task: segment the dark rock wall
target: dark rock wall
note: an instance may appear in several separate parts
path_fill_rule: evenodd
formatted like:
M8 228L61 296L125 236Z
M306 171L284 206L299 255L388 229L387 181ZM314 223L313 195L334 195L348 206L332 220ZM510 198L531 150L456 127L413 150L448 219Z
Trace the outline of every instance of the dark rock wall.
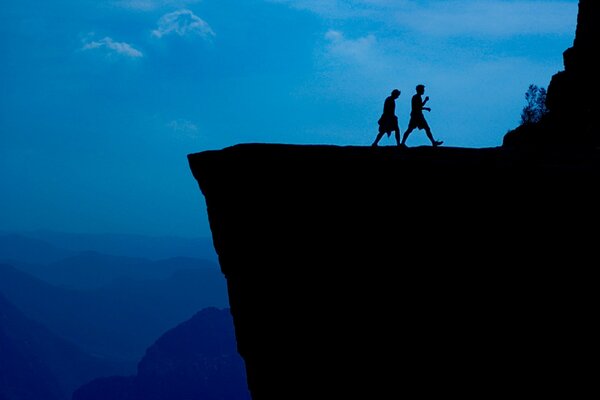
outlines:
M214 244L227 282L239 353L244 357L253 400L291 398L387 398L405 395L457 395L479 397L494 394L573 394L584 387L575 384L591 375L578 358L589 350L593 321L599 197L594 189L599 177L598 157L593 153L535 154L506 149L413 148L403 151L391 148L246 144L189 155L190 167L205 198Z
M503 145L513 147L529 147L540 148L557 147L561 148L570 147L600 147L600 135L594 113L599 109L599 73L597 65L597 57L598 49L597 42L600 35L600 3L596 0L580 0L574 45L563 52L564 69L553 76L548 86L546 103L549 113L540 123L532 126L521 126L510 132L504 137Z

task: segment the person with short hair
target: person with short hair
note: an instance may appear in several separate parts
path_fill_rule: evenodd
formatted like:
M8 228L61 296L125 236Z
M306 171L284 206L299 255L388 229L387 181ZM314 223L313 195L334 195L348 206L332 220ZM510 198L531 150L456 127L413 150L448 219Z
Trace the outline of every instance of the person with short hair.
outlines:
M391 132L395 132L395 137L397 145L400 146L400 129L398 123L398 119L395 113L395 100L401 95L401 91L397 89L394 89L384 102L383 113L378 121L379 127L379 132L372 146L376 147L383 136L386 132L389 138Z
M412 96L411 105L411 111L409 123L407 130L404 133L400 146L406 146L405 142L410 134L415 129L424 130L427 136L431 142L433 147L436 147L444 143L442 141L436 141L433 137L431 130L423 114L423 110L431 111L430 107L425 107L425 104L430 100L427 95L423 101L422 96L425 91L425 86L421 84L416 86L416 94Z

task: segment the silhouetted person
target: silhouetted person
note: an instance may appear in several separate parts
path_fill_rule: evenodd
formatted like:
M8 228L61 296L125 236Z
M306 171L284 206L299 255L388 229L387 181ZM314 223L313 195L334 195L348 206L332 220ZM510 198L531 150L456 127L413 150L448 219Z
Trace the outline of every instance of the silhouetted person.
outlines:
M395 113L395 101L401 94L400 90L394 89L391 93L391 95L386 98L384 102L383 113L378 121L379 127L379 132L372 146L377 146L383 135L387 133L388 137L390 136L391 132L395 132L395 137L397 145L400 145L400 131L398 123L398 119Z
M424 129L429 139L434 147L440 146L444 142L434 140L431 130L423 114L423 110L430 111L432 110L425 105L429 99L428 95L423 101L421 96L425 93L425 86L421 84L416 86L416 94L412 96L411 105L411 111L409 124L407 130L405 131L400 145L405 147L405 142L412 131L416 128L420 130Z

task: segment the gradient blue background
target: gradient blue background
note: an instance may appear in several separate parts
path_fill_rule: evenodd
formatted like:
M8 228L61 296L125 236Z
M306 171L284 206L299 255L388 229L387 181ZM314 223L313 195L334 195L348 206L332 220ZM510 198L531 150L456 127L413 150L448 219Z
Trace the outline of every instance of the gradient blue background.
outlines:
M499 147L506 132L518 125L526 89L531 82L546 88L552 75L562 69L562 52L572 44L576 29L577 0L545 1L454 0L442 1L363 0L359 1L315 0L19 0L0 3L0 230L47 229L70 232L189 236L210 236L204 200L190 172L185 155L247 142L368 146L374 140L384 98L396 87L402 91L396 106L402 132L406 127L414 85L425 84L432 112L426 115L435 135L450 147ZM429 144L423 132L415 131L408 140L409 147ZM384 138L380 145L393 145L393 139Z

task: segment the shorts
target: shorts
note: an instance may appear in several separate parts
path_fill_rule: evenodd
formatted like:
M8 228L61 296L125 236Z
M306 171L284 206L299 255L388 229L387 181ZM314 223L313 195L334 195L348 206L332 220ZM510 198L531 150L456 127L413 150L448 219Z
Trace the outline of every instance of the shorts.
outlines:
M409 123L409 125L407 129L409 130L417 128L420 130L425 129L429 129L429 125L422 114L421 115L417 115L411 116Z
M395 116L382 116L379 120L378 122L379 126L379 132L382 133L388 133L388 136L391 132L395 132L397 131L399 132L398 118Z

